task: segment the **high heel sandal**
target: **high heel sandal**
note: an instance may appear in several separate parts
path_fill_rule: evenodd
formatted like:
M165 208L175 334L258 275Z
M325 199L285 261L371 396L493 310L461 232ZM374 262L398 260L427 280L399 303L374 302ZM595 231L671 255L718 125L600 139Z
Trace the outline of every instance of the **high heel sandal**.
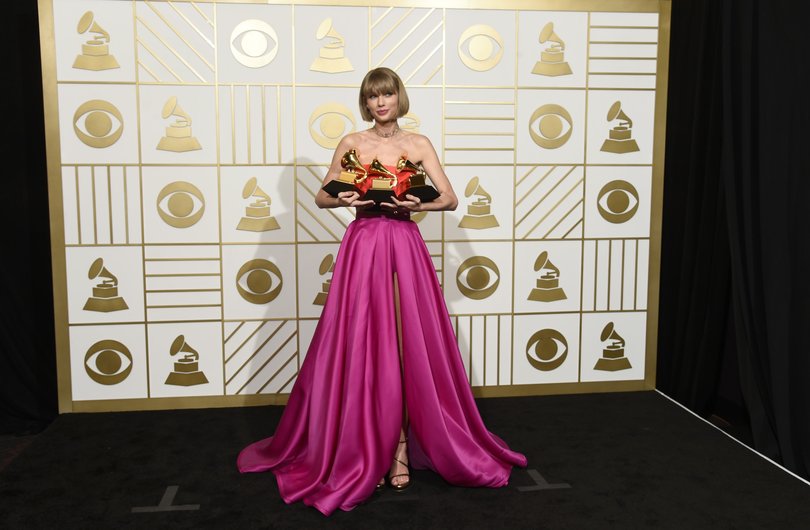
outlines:
M411 481L409 472L392 475L389 475L388 479L388 483L391 488L396 492L401 492L407 490L411 485ZM405 483L394 484L393 479L398 477L408 477L408 479ZM408 463L402 461L395 457L394 456L394 460L405 467L407 472L408 467ZM404 440L400 440L397 445L407 443L407 438Z

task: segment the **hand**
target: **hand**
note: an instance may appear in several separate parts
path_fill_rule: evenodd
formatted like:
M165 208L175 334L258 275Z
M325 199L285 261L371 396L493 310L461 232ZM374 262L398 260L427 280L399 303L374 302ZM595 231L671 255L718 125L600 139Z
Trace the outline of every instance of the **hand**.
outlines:
M422 211L422 203L420 199L413 195L407 194L404 201L400 201L396 197L392 197L393 204L382 202L381 206L396 213L403 212L417 212Z
M364 208L374 204L374 201L370 200L363 201L359 200L360 196L358 192L354 191L345 191L339 193L337 197L338 202L338 206Z

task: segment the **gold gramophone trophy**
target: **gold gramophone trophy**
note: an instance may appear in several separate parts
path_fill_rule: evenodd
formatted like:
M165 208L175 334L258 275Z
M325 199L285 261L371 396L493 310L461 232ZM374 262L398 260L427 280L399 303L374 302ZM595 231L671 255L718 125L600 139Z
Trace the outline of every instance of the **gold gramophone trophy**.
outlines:
M271 214L270 208L271 200L270 196L263 191L258 185L256 177L251 177L245 185L242 192L243 199L253 198L257 199L246 207L246 214L241 219L237 227L237 230L260 232L279 229L279 224Z
M426 183L427 176L422 166L418 166L406 158L406 155L402 155L397 164L397 171L400 172L406 171L412 173L406 183L407 187L398 197L399 200L407 200L406 195L410 194L419 198L421 202L431 202L440 196L439 192L432 186Z
M541 276L536 280L536 286L528 296L528 300L543 302L551 302L567 299L563 289L559 285L559 270L548 258L548 252L542 251L534 263L534 271L541 272Z
M331 276L322 283L322 290L316 296L313 302L314 305L325 305L326 300L331 284L332 279ZM329 254L324 257L319 267L319 274L323 276L334 271L334 255Z
M360 162L357 153L355 149L351 149L342 156L341 161L342 170L338 178L332 180L325 185L322 189L333 197L337 197L340 192L349 191L354 191L361 193L356 185L364 181L367 177L367 172L364 166Z
M559 76L571 74L572 71L569 65L564 59L564 54L565 46L564 42L554 31L553 22L548 22L542 29L539 35L539 42L542 44L549 43L549 46L541 52L540 60L536 63L531 73L547 76Z
M117 287L118 283L117 278L104 267L103 258L97 258L91 265L88 271L88 279L93 280L97 278L104 278L101 283L93 287L92 291L93 295L87 299L83 309L88 311L107 312L117 311L129 309L123 298L119 296Z
M621 110L621 101L616 101L610 108L607 114L607 121L611 122L615 120L619 120L619 124L613 127L609 132L609 138L605 140L600 151L621 154L638 151L640 150L636 142L632 137L632 120Z
M462 228L479 229L485 229L499 226L498 221L492 213L490 207L491 201L491 197L483 188L479 183L479 177L472 178L465 189L465 197L477 196L475 200L467 206L467 214L462 219L458 226Z
M92 11L86 11L77 24L77 33L82 34L88 32L93 34L93 38L82 45L82 53L77 56L73 64L73 68L96 71L119 68L120 66L113 55L109 54L109 49L110 35L99 24L94 21L94 15Z
M609 322L603 329L600 339L603 342L610 340L613 341L603 349L601 358L597 360L593 369L603 371L617 371L631 368L631 364L625 355L624 349L625 343L624 339L615 331L613 322Z
M201 146L198 140L191 134L191 119L178 104L176 96L171 96L165 104L162 110L162 118L167 119L171 116L175 116L178 118L169 126L165 128L166 135L161 138L157 146L158 150L177 152L184 152L196 150L200 150Z
M315 58L310 67L311 71L330 73L335 73L348 72L353 70L352 64L344 55L345 42L343 38L332 26L332 18L327 18L322 21L317 30L316 35L317 40L321 40L327 38L331 39L320 49L319 56Z
M182 358L174 362L174 370L170 372L165 382L166 385L181 386L191 386L209 383L206 376L199 368L198 362L199 358L198 352L186 343L183 335L178 335L170 347L170 355L173 357L181 352L185 354Z
M375 157L369 167L368 175L371 180L371 186L367 191L363 198L365 200L373 200L377 206L383 202L392 203L391 198L397 196L394 189L397 184L397 175L393 173L389 170Z

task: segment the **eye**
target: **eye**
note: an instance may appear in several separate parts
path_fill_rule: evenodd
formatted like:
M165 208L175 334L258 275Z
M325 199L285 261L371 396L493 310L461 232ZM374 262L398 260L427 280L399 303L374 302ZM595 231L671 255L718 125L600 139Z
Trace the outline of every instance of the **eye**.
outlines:
M205 208L205 201L202 192L195 186L189 182L177 181L165 186L157 196L156 204L159 215L169 225L176 228L188 228L197 223L203 215Z
M117 341L108 339L97 342L90 347L86 353L84 361L86 374L95 382L105 385L114 385L126 380L132 369L132 355L125 345Z
M616 180L608 183L600 190L597 200L597 207L602 217L607 221L616 224L624 223L632 218L635 214L638 208L639 200L638 192L628 181Z
M476 300L482 300L492 295L498 287L500 279L497 264L489 258L482 256L474 256L464 261L459 267L456 276L456 282L459 289L462 294L467 297Z
M73 127L78 138L86 145L96 148L104 148L113 145L121 136L123 132L123 118L119 110L112 104L103 100L91 100L84 103L77 108L73 117ZM114 118L118 125L113 122Z
M238 271L236 277L236 286L239 293L246 301L255 304L265 304L274 300L280 294L283 284L282 271L273 263L264 259L254 259L245 263Z
M338 103L327 103L316 108L312 113L309 119L309 127L310 133L314 141L319 145L327 149L334 149L344 135L355 131L355 122L351 111L343 105ZM347 131L347 124L351 126L349 131Z
M250 68L260 68L272 62L278 52L278 44L279 40L276 32L273 27L261 20L249 19L243 21L234 28L230 38L230 46L231 52L236 60L243 65Z
M526 349L527 360L535 368L542 371L551 371L557 368L564 362L567 357L568 349L568 343L564 336L556 330L552 329L542 329L533 334L527 342Z
M536 109L529 120L529 132L534 142L539 146L548 149L555 149L564 145L570 137L573 129L572 120L571 116L566 109L559 105L553 104L547 104Z
M460 59L468 68L480 72L490 70L498 64L503 54L503 40L495 28L481 23L467 28L459 38L458 51Z

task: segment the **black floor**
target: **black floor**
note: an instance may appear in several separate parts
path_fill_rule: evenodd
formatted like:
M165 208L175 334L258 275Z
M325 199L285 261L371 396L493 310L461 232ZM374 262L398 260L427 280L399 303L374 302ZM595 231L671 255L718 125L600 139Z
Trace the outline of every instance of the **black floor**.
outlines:
M810 528L810 486L787 474L655 392L478 400L487 426L529 457L529 468L514 470L509 487L496 490L451 487L431 472L413 472L414 486L402 495L387 491L350 512L337 512L329 519L303 504L285 505L279 498L272 474L238 475L234 463L238 451L248 443L271 434L281 412L281 407L129 413L61 415L0 473L0 528L382 528L550 528L554 529L653 528L758 528L791 529Z

